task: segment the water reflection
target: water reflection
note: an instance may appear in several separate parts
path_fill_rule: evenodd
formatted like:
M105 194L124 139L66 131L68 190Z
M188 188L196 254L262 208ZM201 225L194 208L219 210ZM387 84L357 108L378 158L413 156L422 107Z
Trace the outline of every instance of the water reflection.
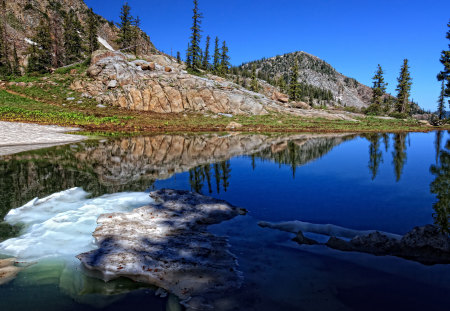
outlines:
M440 150L439 143L436 143L437 154L439 154L439 160L437 159L436 165L432 165L430 168L431 173L435 176L435 180L431 184L430 188L432 193L436 194L437 200L433 205L434 211L433 217L436 225L440 227L443 232L450 233L449 225L450 213L450 139L446 143L445 150ZM436 142L440 142L441 131L436 137Z
M406 149L406 138L407 134L405 133L397 133L399 134L394 134L394 152L392 153L393 159L393 163L396 179L398 181L400 181L403 170L403 168L406 163L407 158Z

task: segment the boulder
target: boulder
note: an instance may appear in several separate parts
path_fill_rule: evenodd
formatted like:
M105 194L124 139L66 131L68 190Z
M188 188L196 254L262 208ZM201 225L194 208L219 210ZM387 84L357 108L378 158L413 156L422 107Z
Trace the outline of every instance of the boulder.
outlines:
M109 81L109 82L107 86L108 89L112 89L117 87L117 83L118 84L116 80L113 80Z
M272 96L272 100L278 101L284 103L288 103L289 101L289 97L285 94L275 91L274 91Z
M170 73L168 72L172 72L172 68L171 68L167 66L165 68L165 72Z
M226 129L238 129L243 127L243 125L239 123L233 121L231 122L227 125Z
M292 102L291 105L292 107L300 109L311 109L310 105L304 102L300 102L302 101L298 102Z
M93 251L77 255L85 268L99 272L103 280L107 281L123 277L157 286L177 296L188 310L215 310L216 302L223 298L227 291L240 288L242 280L236 258L229 250L229 245L226 237L216 236L207 231L207 226L231 219L246 212L245 210L235 207L224 201L185 191L167 190L154 191L150 195L156 201L152 205L139 208L127 213L103 214L98 219L98 226L93 235L99 248Z
M302 231L300 231L296 234L298 235L294 238L293 237L293 241L296 241L298 244L303 245L301 244L309 245L313 245L318 244L318 242L312 239L305 237Z

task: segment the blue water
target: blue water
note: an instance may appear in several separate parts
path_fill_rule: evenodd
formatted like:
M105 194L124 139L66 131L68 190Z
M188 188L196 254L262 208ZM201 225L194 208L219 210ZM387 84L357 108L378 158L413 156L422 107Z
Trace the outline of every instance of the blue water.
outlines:
M0 157L0 220L12 209L22 206L35 197L43 197L74 187L81 187L96 197L104 194L131 191L144 192L164 188L192 190L221 199L248 210L248 214L209 228L212 233L229 237L231 251L236 257L244 278L242 288L223 296L223 310L447 310L450 303L450 268L446 265L427 266L400 258L338 251L322 246L301 246L292 241L293 234L259 227L257 223L261 220L275 222L298 220L320 224L331 224L361 230L374 229L403 235L416 226L434 223L436 214L433 205L438 199L430 190L430 184L437 179L429 170L434 165L442 166L440 159L450 138L449 132L429 133L355 135L339 136L296 135L283 137L265 137L261 135L158 135L89 142ZM40 262L24 270L12 281L0 287L0 310L127 310L132 307L154 310L183 310L175 297L156 298L154 288L125 280L105 283L83 272L75 260L68 263L60 259L53 262ZM0 222L0 241L22 234L22 227ZM450 191L444 187L441 191L445 196Z
M251 157L245 156L235 157L229 161L231 170L228 187L225 192L222 186L219 193L214 185L210 194L206 182L202 188L202 193L226 200L249 210L250 215L258 219L270 221L279 221L300 220L308 222L325 224L330 223L356 229L373 229L402 234L417 226L432 223L432 204L435 200L435 195L430 192L430 184L434 178L430 171L430 166L435 164L436 153L434 143L434 134L414 133L407 136L407 157L400 180L396 181L396 175L392 164L394 147L391 140L387 151L381 145L383 161L374 180L368 167L369 157L369 142L363 138L356 138L338 145L321 158L297 168L294 176L290 165L279 165L267 160L256 159L253 169ZM190 190L189 173L185 172L166 180L159 180L155 183L154 188L173 188ZM448 135L442 138L444 143Z

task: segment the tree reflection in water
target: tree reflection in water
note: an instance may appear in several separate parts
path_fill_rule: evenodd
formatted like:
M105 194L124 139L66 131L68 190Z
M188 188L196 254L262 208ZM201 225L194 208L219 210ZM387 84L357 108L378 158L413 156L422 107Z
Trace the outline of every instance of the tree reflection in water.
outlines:
M229 180L231 176L231 166L230 161L223 161L218 163L202 165L189 170L189 179L191 190L198 193L203 193L202 189L203 189L205 181L206 181L208 187L208 191L210 194L213 193L212 188L212 183L211 178L213 173L215 180L217 193L219 194L222 186L223 191L226 192L229 186Z
M431 173L435 176L435 180L431 183L430 188L432 193L436 194L438 200L433 204L434 212L433 217L436 225L440 227L443 232L450 233L449 225L450 209L450 139L446 143L445 150L437 150L439 155L439 163L430 167Z
M392 155L393 157L393 162L394 170L397 182L400 181L403 170L403 168L406 163L407 156L406 151L406 138L407 134L405 133L397 133L399 134L394 134L394 151Z

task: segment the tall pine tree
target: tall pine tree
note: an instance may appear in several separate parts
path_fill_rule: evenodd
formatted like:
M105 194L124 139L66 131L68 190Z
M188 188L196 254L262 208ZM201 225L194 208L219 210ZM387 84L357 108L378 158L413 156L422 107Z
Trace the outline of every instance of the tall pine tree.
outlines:
M230 58L228 54L229 51L225 41L223 41L222 48L221 58L220 65L220 73L222 76L226 76L228 74L230 65L230 61L229 63Z
M188 42L188 47L186 55L186 65L189 69L191 67L192 63L191 54L189 53L190 49L190 45Z
M6 5L5 0L1 0L0 15L0 76L6 76L11 74L11 64L9 60L9 55L8 36L6 30Z
M385 83L383 73L384 75L381 65L378 64L378 67L376 72L373 78L372 77L373 82L373 86L372 91L373 89L372 103L369 109L371 112L378 113L380 112L383 104L383 95L385 94L386 90L387 83Z
M205 70L209 70L210 66L210 52L209 54L210 46L210 38L209 34L206 39L206 44L203 58L202 67Z
M120 30L119 35L117 41L122 49L131 47L132 42L133 38L133 28L132 24L133 22L133 18L131 14L131 8L128 4L128 2L127 2L122 6L121 10L120 17L121 22L117 24Z
M410 109L409 100L412 82L410 75L408 61L409 60L405 59L402 67L400 73L398 80L398 85L396 90L397 92L397 99L396 108L399 113L409 113Z
M72 64L80 60L82 56L83 47L82 46L82 40L80 36L81 30L82 32L82 27L74 11L71 9L65 17L64 22L64 39L65 61L66 65Z
M201 30L200 26L202 17L203 17L198 8L198 0L193 0L194 5L193 14L192 20L193 18L193 24L191 28L190 45L187 54L190 56L191 62L188 66L191 70L198 71L202 67L201 50L200 44L201 40Z
M256 72L256 67L254 64L252 67L252 75L251 80L252 78L251 85L251 90L254 92L258 92L259 90L259 86L257 77Z
M437 77L439 81L444 81L445 83L444 97L450 97L450 43L448 46L449 50L444 50L441 52L441 56L440 61L443 65L444 66L444 70L439 73ZM450 40L450 29L449 29L446 35L446 39ZM446 25L450 28L450 22ZM448 102L450 108L450 99Z
M217 36L215 40L215 45L213 61L213 69L216 74L220 73L219 72L220 66L220 54L219 43L219 39Z
M296 59L295 58L294 65L291 70L290 84L289 87L289 96L292 101L296 101L300 100L301 96L301 92L300 85L298 81L298 77L299 69L298 60Z
M139 16L138 16L133 20L132 29L132 41L133 51L135 55L138 55L140 51L139 46L140 36L141 38L140 24L141 22Z
M442 81L441 92L438 101L438 110L437 108L438 117L441 121L444 118L445 114L445 86L444 81Z
M91 54L95 51L99 49L98 35L98 31L99 23L98 18L91 8L90 10L89 8L86 26L86 30L88 43L88 52Z
M39 25L36 30L36 33L32 40L36 44L32 44L29 52L30 56L27 71L30 72L38 72L43 73L48 72L52 64L52 41L50 33L49 23L46 18L42 18Z
M181 56L180 52L178 50L177 53L177 61L180 65L182 63Z

